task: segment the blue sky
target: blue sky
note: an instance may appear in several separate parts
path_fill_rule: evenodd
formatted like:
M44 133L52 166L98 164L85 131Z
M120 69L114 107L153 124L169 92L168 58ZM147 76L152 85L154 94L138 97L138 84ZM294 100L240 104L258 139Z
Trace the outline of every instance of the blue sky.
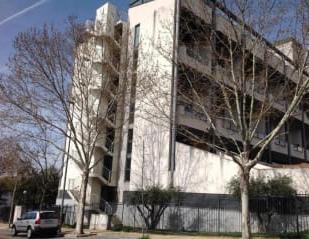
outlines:
M39 27L46 23L52 23L58 26L62 25L68 16L77 16L81 21L95 17L95 10L108 1L112 3L121 9L121 11L126 11L128 7L128 0L0 0L0 73L5 69L5 65L9 57L13 52L12 41L13 43L14 38L18 32L24 31L33 26Z

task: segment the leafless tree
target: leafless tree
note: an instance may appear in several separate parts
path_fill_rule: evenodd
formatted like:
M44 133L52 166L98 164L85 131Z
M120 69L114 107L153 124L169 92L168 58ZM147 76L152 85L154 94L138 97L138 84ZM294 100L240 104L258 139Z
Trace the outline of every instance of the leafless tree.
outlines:
M97 165L110 150L103 144L109 125L116 127L116 131L120 130L119 123L122 115L116 113L117 107L121 107L122 98L123 82L119 80L119 74L124 74L124 70L113 63L122 61L120 49L113 49L109 52L103 51L103 38L97 38L97 30L103 28L99 24L87 26L77 23L76 19L69 18L64 31L59 30L53 26L46 25L41 29L35 28L19 33L14 42L15 53L8 64L11 73L1 78L1 95L5 100L6 104L2 108L10 109L10 117L15 119L14 127L21 132L26 131L29 136L35 139L44 141L42 151L46 150L46 143L50 144L56 149L67 155L81 170L82 183L79 197L76 233L83 234L83 224L86 199L86 194L90 171ZM71 150L67 151L63 146L63 138L71 142ZM123 40L120 34L113 43L115 47L120 46ZM94 157L98 144L103 155L100 159ZM101 70L105 67L113 73L105 76ZM48 129L49 135L36 133L43 129ZM98 39L102 39L102 45L97 44Z
M308 17L308 9L305 4L293 5L285 2L269 1L255 1L246 0L223 1L210 1L209 5L205 5L202 1L179 1L180 16L176 23L179 33L170 28L175 24L168 22L157 23L163 30L150 40L154 50L150 53L141 40L140 51L144 59L154 59L152 55L160 54L161 58L173 65L177 70L173 72L175 80L173 85L177 90L171 100L169 83L173 76L171 72L165 73L157 73L165 66L148 63L138 86L146 106L144 112L148 113L148 119L153 121L159 114L165 122L171 123L172 128L176 126L175 135L188 143L196 147L212 151L222 152L239 166L241 183L242 225L242 238L250 238L250 224L248 190L251 169L264 157L272 142L281 140L286 137L285 125L300 117L299 106L306 107L306 100L309 83L309 78L306 70L308 59L307 45L308 41L308 32L305 24ZM183 112L200 121L196 130L177 122L169 113L169 107L175 108L178 116ZM285 36L293 36L294 53L271 43ZM175 53L165 42L170 42L176 33L178 37ZM172 36L166 41L166 36L169 32Z
M22 149L15 138L2 138L0 141L0 152L1 150L0 159L0 176L6 179L12 179L13 185L11 194L12 194L10 206L9 224L12 223L13 212L14 208L15 200L15 196L18 185L20 182L21 178L26 177L31 173L31 165L25 156Z

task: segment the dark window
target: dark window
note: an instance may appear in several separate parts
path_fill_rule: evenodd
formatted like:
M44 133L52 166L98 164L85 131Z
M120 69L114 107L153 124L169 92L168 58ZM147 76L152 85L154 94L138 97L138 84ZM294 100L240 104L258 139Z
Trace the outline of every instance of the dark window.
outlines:
M137 48L139 46L140 36L140 24L139 24L135 26L134 35L134 48Z
M36 219L36 212L29 212L25 214L22 218L22 219L27 220L32 219Z
M129 2L129 6L132 7L133 7L149 2L154 0L130 0Z
M36 219L37 215L36 211L35 213L34 211L31 215L31 219Z
M127 155L126 160L125 176L125 181L130 181L130 176L131 160L131 155Z
M40 219L57 219L57 214L54 212L42 212L44 213L40 213Z
M125 181L130 181L130 173L131 167L132 151L133 135L133 129L129 129L128 133L128 137L127 150L126 155L125 172Z

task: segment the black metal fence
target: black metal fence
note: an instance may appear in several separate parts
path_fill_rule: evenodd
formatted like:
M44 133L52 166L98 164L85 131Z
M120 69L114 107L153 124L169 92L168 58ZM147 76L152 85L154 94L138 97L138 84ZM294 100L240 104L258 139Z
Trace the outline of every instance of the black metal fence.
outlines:
M212 202L208 207L199 207L187 206L179 204L178 205L172 204L168 206L162 215L156 229L161 230L195 232L212 232L216 233L237 232L241 232L241 206L239 200L231 198L219 198L216 203ZM298 195L294 197L261 197L256 199L250 200L250 215L252 232L257 233L287 233L292 232L296 233L309 230L309 199L308 195ZM137 209L135 205L122 204L114 205L115 211L114 216L125 226L131 227L134 229L145 227L144 221ZM143 211L147 214L147 209Z
M196 206L187 203L169 204L160 218L156 228L158 230L194 232L211 232L216 233L237 232L241 232L241 206L239 200L229 197L224 198L212 198ZM250 200L250 206L251 228L253 233L287 233L291 232L298 233L304 231L309 230L309 195L299 195L292 197L262 197ZM133 229L146 228L144 221L135 205L125 204L111 204L109 209L112 211L113 217L112 225L118 223ZM63 223L74 226L76 222L77 206L65 206L63 210ZM100 213L100 210L95 210L92 206L87 206L85 214L85 225L89 225L90 219L92 213ZM54 207L49 209L60 211L60 207ZM143 212L147 213L146 208Z

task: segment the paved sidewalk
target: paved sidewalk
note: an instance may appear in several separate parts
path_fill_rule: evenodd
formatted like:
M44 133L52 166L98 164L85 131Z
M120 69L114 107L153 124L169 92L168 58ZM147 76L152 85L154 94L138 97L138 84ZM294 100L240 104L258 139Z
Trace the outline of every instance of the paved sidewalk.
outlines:
M0 221L0 229L8 229L9 227L8 223L1 223Z
M141 237L143 233L123 232L103 231L97 231L95 235L87 237L84 238L89 238L90 239L95 238L102 239L100 238L109 239L137 239ZM235 237L228 237L222 236L218 237L214 236L197 236L191 235L193 236L187 235L169 235L151 234L147 234L145 235L149 235L150 239L219 239L235 239ZM70 230L65 231L67 232L63 231L66 238L75 237L74 232L74 230L68 231ZM85 233L89 233L89 231L85 230ZM258 238L261 239L263 238Z
M97 231L89 230L85 229L85 237L81 237L81 238L90 239L137 239L141 237L143 233L129 232L125 232L103 231ZM218 236L206 236L184 235L170 235L150 234L146 234L149 235L150 239L235 239L238 237ZM62 237L67 238L76 238L76 236L74 232L74 228L62 228L62 232L64 234L58 238ZM8 224L0 223L0 230L8 230ZM259 239L266 239L266 238L260 237L256 237ZM280 239L275 237L271 239Z

